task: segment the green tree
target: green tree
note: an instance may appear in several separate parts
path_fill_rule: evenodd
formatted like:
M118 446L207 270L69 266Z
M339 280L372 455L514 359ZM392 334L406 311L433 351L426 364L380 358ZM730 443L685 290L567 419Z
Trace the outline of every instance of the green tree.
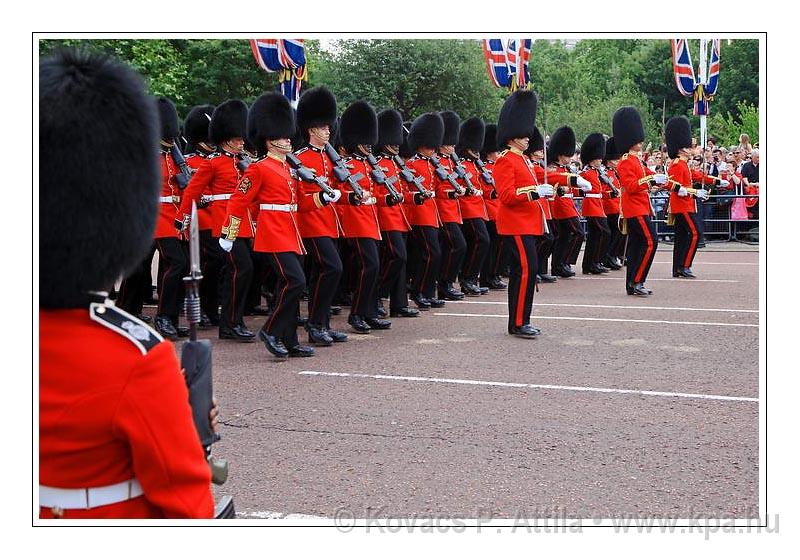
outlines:
M749 135L751 143L758 143L759 133L759 111L757 107L745 101L740 101L737 105L736 110L736 114L729 112L725 114L717 113L710 118L708 123L709 135L715 137L720 145L729 146L738 144L740 134L744 133Z

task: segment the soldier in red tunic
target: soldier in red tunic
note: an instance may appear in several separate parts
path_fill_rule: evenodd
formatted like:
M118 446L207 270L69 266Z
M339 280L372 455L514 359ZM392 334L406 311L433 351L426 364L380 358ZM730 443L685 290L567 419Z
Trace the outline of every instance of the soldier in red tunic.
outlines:
M309 298L308 303L309 317L306 327L309 342L322 346L328 346L335 342L345 342L348 335L330 328L331 305L343 273L343 264L336 246L341 227L336 211L332 205L325 205L320 208L298 214L298 225L307 253L307 262L310 271L308 284ZM332 127L336 120L336 99L326 87L316 87L306 91L299 100L297 110L298 128L307 140L307 144L295 154L304 166L314 170L317 176L325 179L332 185L333 164L323 149L330 139ZM320 188L309 182L298 182L303 196L312 197L318 194Z
M291 138L295 131L295 115L287 99L275 91L260 96L250 109L247 122L248 136L262 158L249 166L228 202L219 243L223 250L230 251L248 220L251 206L258 205L258 213L253 250L265 254L277 277L272 310L258 334L268 351L279 358L314 356L314 348L300 344L297 335L299 299L306 282L300 259L305 250L297 224L296 212L312 211L334 201L319 191L310 197L301 196L285 155L292 151Z
M654 214L649 197L651 188L667 184L668 179L666 174L651 174L639 157L645 135L640 115L635 107L621 107L615 112L612 122L613 134L617 148L623 153L617 167L621 188L621 212L627 232L628 238L626 254L626 293L647 298L653 292L643 285L655 255L658 242L655 227L651 218Z
M558 233L558 228L556 223L553 219L551 207L552 202L550 198L541 197L536 201L542 206L548 225L542 236L537 238L538 271L537 281L544 283L553 283L557 282L557 277L548 274L548 261L552 253ZM529 142L529 146L526 152L533 165L534 172L540 185L547 183L547 179L544 164L544 139L538 127L534 127L534 133Z
M494 175L500 203L497 216L497 229L503 239L510 266L508 292L509 310L508 333L523 338L535 338L541 331L530 324L537 267L536 236L541 236L547 227L545 214L537 200L540 196L551 196L554 190L548 185L538 185L531 163L523 154L533 133L537 102L534 92L527 90L520 90L512 94L505 102L499 116L497 136L498 145L508 145L509 149L500 155L495 164Z
M462 218L459 199L462 195L464 189L460 192L447 180L435 175L434 189L436 193L436 203L441 223L439 239L442 253L438 287L439 298L446 300L462 300L466 295L453 286L461 267L466 250L466 242L461 230ZM450 175L454 175L451 156L455 151L455 145L458 140L460 121L459 115L453 111L448 110L439 113L444 123L444 135L437 155L441 163L442 168Z
M714 185L728 186L728 181L699 173L693 174L688 167L688 160L691 156L691 134L690 123L686 117L674 117L667 122L665 128L665 138L669 156L672 160L668 168L668 174L672 186L670 194L669 211L674 218L675 241L673 251L673 277L696 278L690 267L697 251L701 228L698 222L696 199L708 199L708 191L703 188L691 193L693 181L698 179L703 184L710 182Z
M398 165L393 158L399 156L400 146L403 142L403 128L402 117L399 112L393 109L388 109L378 113L378 141L374 149L378 164L388 181L393 181L393 189L402 196L399 202L395 200L384 186L377 185L378 195L386 202L378 205L378 216L382 239L378 296L389 298L391 317L417 317L420 311L410 308L406 285L407 245L407 236L411 228L405 212L405 200L414 196L408 190L405 182L400 180Z
M41 61L39 77L40 149L48 155L40 161L39 422L38 517L43 518L212 518L211 476L192 418L186 385L172 344L135 317L114 306L106 297L119 276L139 264L149 248L161 204L158 199L162 181L158 156L159 120L154 101L146 95L142 79L130 69L104 55L64 51ZM124 145L124 155L108 147Z
M486 225L488 215L485 201L483 197L484 190L490 190L494 187L483 179L477 163L480 159L479 153L483 145L485 134L485 125L482 119L474 117L464 121L461 125L456 151L459 156L472 184L476 191L470 192L464 180L460 181L466 192L459 200L463 222L462 228L467 245L467 250L460 275L461 292L469 296L478 296L489 292L489 287L479 287L478 278L489 249L489 235Z
M485 188L483 194L487 212L486 226L490 241L489 248L480 275L480 286L489 288L491 290L501 290L507 287L500 277L502 248L501 239L497 233L496 222L497 209L499 205L498 196L493 177L493 170L495 161L499 153L496 137L497 124L488 124L485 129L484 141L481 150L481 157L484 162L487 171L492 177L492 184L490 188Z
M199 203L204 193L210 192L212 200L210 207L214 237L219 238L227 215L227 206L247 166L242 154L247 116L247 107L242 100L232 99L221 104L212 112L209 130L210 140L217 145L217 151L202 163L187 187L176 220L178 224L186 228L192 201ZM218 249L218 257L224 264L221 271L221 284L220 288L222 309L219 325L219 337L247 343L255 340L255 334L245 326L243 317L249 288L253 277L253 262L251 256L252 225L253 213L248 212L236 239L230 251L223 252Z
M590 182L592 186L591 192L585 192L581 211L587 225L587 236L582 265L582 274L597 274L609 272L609 268L603 266L602 262L610 236L610 232L603 206L603 198L606 187L600 178L605 176L601 169L602 161L605 155L606 139L601 133L591 133L585 139L581 146L580 156L583 167L581 177Z
M436 298L434 293L439 274L441 259L441 249L439 241L439 227L441 223L436 200L429 195L417 192L406 201L407 216L412 227L412 235L415 244L416 256L411 265L412 289L413 293L412 298L420 309L440 308L445 305L444 300ZM409 149L416 154L406 162L423 181L423 186L429 194L434 192L436 178L430 158L441 145L444 134L444 122L438 113L424 113L412 123L407 140Z
M620 216L620 185L616 170L620 155L617 149L614 137L609 137L606 142L606 151L603 162L606 171L606 175L612 183L608 188L602 201L610 232L610 238L603 264L614 271L622 268L625 248L625 236L619 228Z

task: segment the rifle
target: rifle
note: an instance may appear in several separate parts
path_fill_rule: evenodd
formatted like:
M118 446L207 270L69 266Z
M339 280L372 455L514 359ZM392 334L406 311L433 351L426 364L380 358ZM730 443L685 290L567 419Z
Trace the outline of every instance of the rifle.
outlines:
M480 171L482 180L487 184L494 188L495 182L491 173L485 166L484 162L482 161L480 157L476 157L474 161L479 171Z
M367 155L366 159L372 170L370 174L372 178L376 183L384 186L396 204L402 200L402 195L394 188L394 184L397 180L397 177L388 178L380 167L378 162L372 153Z
M466 186L465 194L469 195L473 195L477 194L478 189L475 188L471 181L472 174L467 172L466 168L463 165L461 159L454 151L450 156L450 157L454 164L454 169L458 178L462 180Z
M413 186L423 197L428 198L432 197L433 193L424 187L424 179L418 175L414 173L414 171L407 166L405 161L398 155L393 155L392 159L400 171L400 176L410 187Z
M190 257L190 274L183 278L185 285L185 309L187 321L190 327L190 340L184 343L181 352L181 363L188 389L190 405L195 426L212 474L212 481L220 486L228 479L228 460L214 459L211 450L212 444L219 440L220 436L213 431L210 425L209 414L213 406L211 343L208 339L198 340L197 333L201 315L199 289L202 276L200 265L199 232L196 203L192 203L189 241Z
M193 172L189 167L183 155L176 142L170 148L170 152L177 165L181 172L174 177L180 190L184 190L188 185Z
M612 198L616 198L620 196L620 192L613 183L613 182L607 174L606 166L601 165L598 169L598 175L601 181L611 188Z
M362 173L351 174L350 170L347 165L330 143L326 143L324 147L325 152L331 160L333 164L333 169L334 175L339 182L347 182L357 199L361 201L365 200L366 194L357 182L364 177Z
M440 159L436 154L432 154L429 159L433 163L437 177L441 180L446 180L454 189L459 196L465 194L465 190L457 183L455 174L446 172L448 171L443 166Z
M318 176L314 170L303 165L299 158L291 153L289 153L285 156L287 161L302 181L316 184L320 189L324 193L331 197L335 196L333 189L329 186L324 178Z
M243 173L246 171L250 164L254 161L247 152L243 151L239 154L240 158L237 164L237 168Z

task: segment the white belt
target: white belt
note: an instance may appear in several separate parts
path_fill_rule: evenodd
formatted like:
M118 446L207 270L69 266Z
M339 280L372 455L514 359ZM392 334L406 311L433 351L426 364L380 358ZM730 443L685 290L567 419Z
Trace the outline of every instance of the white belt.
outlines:
M41 507L58 507L64 509L88 509L125 501L138 497L144 494L138 480L132 479L127 481L103 487L75 489L66 489L56 488L39 485L39 501Z
M260 204L259 206L260 210L266 210L286 212L297 212L297 204Z
M172 195L174 196L160 197L160 199L159 199L161 203L175 203L180 202L181 198L181 197L177 195Z
M211 196L211 200L213 201L226 200L230 199L232 196L232 194L217 194Z
M569 198L571 199L575 196L571 193L569 193L567 194L561 195L561 198Z
M598 199L602 198L602 194L598 194L586 193L584 195L585 198L591 198Z

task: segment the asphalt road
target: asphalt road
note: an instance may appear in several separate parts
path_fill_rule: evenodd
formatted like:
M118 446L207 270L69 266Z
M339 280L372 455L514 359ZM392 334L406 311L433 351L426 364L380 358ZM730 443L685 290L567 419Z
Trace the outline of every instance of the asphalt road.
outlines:
M669 251L658 251L648 283L655 295L645 299L625 295L623 270L599 277L580 276L542 287L535 297L534 324L544 331L536 341L522 340L505 335L507 306L505 291L450 304L414 319L394 319L391 330L365 335L350 334L350 342L317 349L316 357L275 363L261 344L244 344L214 339L215 391L222 407L221 440L214 453L231 461L230 480L215 493L233 495L240 518L266 518L297 514L332 517L343 511L358 518L419 515L469 518L654 516L683 518L701 516L748 517L758 515L759 446L758 427L758 252L700 252L694 265L698 280L672 280ZM346 331L346 310L334 320L334 326ZM255 331L264 320L260 317L247 317L248 326Z

